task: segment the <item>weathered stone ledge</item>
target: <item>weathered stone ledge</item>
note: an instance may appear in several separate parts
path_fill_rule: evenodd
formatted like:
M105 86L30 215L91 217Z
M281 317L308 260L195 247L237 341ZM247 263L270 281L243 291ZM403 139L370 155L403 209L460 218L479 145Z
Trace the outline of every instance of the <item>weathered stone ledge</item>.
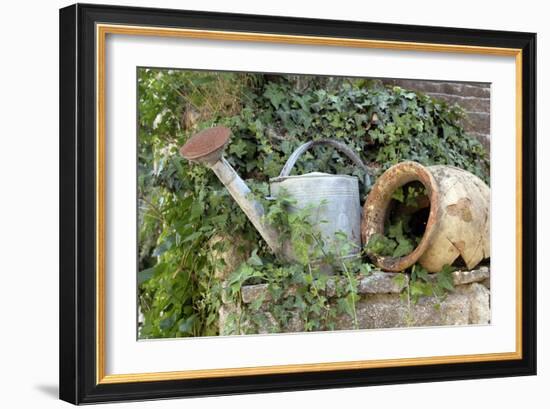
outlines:
M365 297L361 297L356 306L357 326L356 328L352 318L347 314L342 313L335 317L333 330L398 328L412 327L454 326L469 325L486 325L491 322L490 303L490 293L486 286L477 282L455 286L455 290L442 299L434 297L420 297L417 303L408 302L395 293L381 294L371 294ZM253 324L246 318L242 321L239 334L254 333L263 334L276 333L303 332L305 323L297 312L292 313L286 324L282 325L277 321L269 309L269 303L264 302L258 313L263 317L260 325ZM224 304L220 310L220 335L232 335L235 331L226 327L227 317L231 314L239 313L241 309L237 306L230 304ZM331 303L332 307L337 307Z
M333 330L417 327L468 325L480 325L489 324L491 320L489 283L490 279L490 270L486 266L469 271L457 271L453 273L454 290L443 297L427 296L419 297L417 304L404 299L400 293L408 283L408 274L402 287L397 284L394 279L398 273L389 273L376 271L366 277L359 278L358 292L361 296L356 305L357 328L349 314L339 313L333 323ZM266 284L242 286L242 302L248 304L262 296L263 302L257 312L262 318L256 317L262 324L254 324L244 317L239 328L240 334L255 333L263 334L274 333L303 332L305 323L300 317L298 312L293 312L285 324L278 323L270 310L272 299ZM236 329L227 326L228 318L231 314L240 314L241 306L226 302L220 307L220 335L232 335ZM347 284L344 277L330 277L327 283L325 294L332 308L337 308L334 298L338 286ZM296 293L297 287L291 287L284 296L288 297Z
M359 294L399 294L408 283L408 275L405 275L405 280L403 285L398 285L394 279L399 273L393 273L376 271L367 276L359 278L358 289ZM455 286L483 282L490 278L490 272L488 267L483 266L474 270L456 271L452 273ZM243 286L241 290L243 303L248 304L252 302L260 297L264 297L264 302L271 301L271 296L268 290L268 284L258 284L256 285ZM346 285L346 280L343 276L336 278L329 278L326 287L326 296L330 298L335 296L337 287L341 287ZM296 285L287 290L286 296L294 295L296 290Z
M453 275L454 284L457 285L467 284L477 282L482 282L490 278L490 269L486 266L482 266L474 270L459 270L452 273Z

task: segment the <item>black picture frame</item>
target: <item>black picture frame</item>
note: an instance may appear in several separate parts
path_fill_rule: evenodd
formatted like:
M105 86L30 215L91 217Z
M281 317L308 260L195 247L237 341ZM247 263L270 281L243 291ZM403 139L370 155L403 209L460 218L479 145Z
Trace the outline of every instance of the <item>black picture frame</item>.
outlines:
M76 404L117 401L316 389L528 375L536 375L536 79L536 33L494 31L266 16L78 4L60 9L60 318L60 399ZM403 42L510 48L521 50L522 58L522 112L522 234L521 355L520 359L310 372L135 382L101 384L97 379L97 309L96 156L96 23L179 28L339 38L364 39Z

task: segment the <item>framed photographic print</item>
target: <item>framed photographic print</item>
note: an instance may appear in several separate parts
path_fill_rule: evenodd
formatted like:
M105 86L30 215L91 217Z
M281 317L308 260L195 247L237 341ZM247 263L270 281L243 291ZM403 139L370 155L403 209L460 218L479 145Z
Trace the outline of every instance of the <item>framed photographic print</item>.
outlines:
M536 374L536 279L535 34L526 33L92 5L74 5L60 10L60 399L77 404L86 403L526 375Z

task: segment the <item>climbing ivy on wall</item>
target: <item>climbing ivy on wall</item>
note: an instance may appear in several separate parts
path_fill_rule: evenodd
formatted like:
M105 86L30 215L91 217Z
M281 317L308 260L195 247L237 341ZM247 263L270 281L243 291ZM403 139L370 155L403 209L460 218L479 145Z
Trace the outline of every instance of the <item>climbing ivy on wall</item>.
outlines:
M267 194L268 178L277 176L291 152L305 141L320 138L336 138L356 151L377 176L390 166L403 160L415 160L425 165L446 164L459 166L489 182L489 162L482 145L474 138L466 134L460 123L464 115L460 108L398 87L389 88L376 81L359 79L186 71L158 69L138 69L138 202L139 268L138 277L140 322L139 337L148 338L216 335L218 331L218 313L224 291L221 287L220 271L229 276L236 271L223 256L229 247L238 248L245 261L254 255L254 260L279 271L279 277L295 276L288 266L284 267L272 256L256 231L213 173L205 167L191 164L179 156L178 149L194 132L216 125L229 126L233 135L226 152L227 159L257 194ZM317 171L363 176L355 166L333 149L318 146L305 153L295 167L295 174ZM368 194L368 188L360 184L361 198ZM358 264L353 273L366 268ZM262 277L246 277L254 282Z

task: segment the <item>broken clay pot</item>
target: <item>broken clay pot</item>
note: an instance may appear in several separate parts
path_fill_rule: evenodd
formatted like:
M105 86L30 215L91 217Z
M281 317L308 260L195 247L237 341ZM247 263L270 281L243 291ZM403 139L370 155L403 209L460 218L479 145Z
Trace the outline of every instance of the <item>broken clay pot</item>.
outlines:
M450 265L460 256L469 270L475 267L481 260L490 257L490 188L478 177L464 170L455 167L438 165L426 167L416 162L408 161L397 164L387 170L377 181L370 192L364 205L361 231L364 246L375 233L384 234L384 228L389 212L392 196L396 189L410 182L418 181L425 186L429 207L429 213L423 236L415 249L410 253L402 257L393 257L368 254L377 266L386 271L402 271L418 261L428 272L438 272L446 265Z

